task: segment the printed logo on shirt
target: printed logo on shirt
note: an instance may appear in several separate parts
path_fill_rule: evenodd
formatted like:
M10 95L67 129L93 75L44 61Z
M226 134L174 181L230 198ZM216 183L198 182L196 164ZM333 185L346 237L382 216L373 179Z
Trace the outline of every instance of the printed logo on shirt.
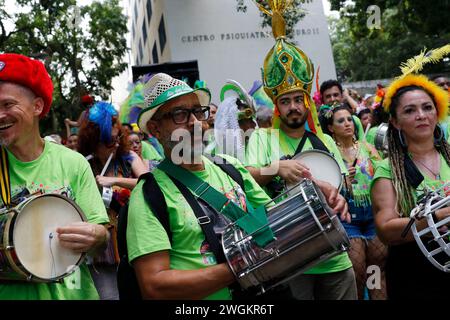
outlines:
M214 255L210 249L210 247L209 243L205 240L204 239L200 248L200 253L202 257L203 263L206 265L214 265L217 263L215 258Z

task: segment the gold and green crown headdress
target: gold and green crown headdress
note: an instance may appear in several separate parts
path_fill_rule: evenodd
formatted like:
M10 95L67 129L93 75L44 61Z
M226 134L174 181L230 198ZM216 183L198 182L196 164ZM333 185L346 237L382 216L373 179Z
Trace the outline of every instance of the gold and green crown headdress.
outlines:
M317 134L322 141L325 141L318 117L316 108L313 101L310 96L314 78L314 65L307 55L300 49L286 39L286 24L282 14L293 4L293 0L267 0L269 9L262 5L260 1L254 0L257 5L262 12L272 17L272 29L275 40L275 44L268 53L265 58L262 73L264 90L272 100L275 106L274 111L273 128L279 128L280 122L279 111L276 105L277 99L282 95L296 91L300 91L304 93L304 104L310 111L307 121L309 130Z
M266 56L262 72L263 83L265 91L271 99L275 102L278 97L289 92L300 90L310 96L314 75L314 68L313 64L307 55L300 49L293 44L286 40L286 24L282 14L292 5L293 0L267 0L270 10L266 9L259 1L254 1L262 12L272 17L272 30L276 43Z

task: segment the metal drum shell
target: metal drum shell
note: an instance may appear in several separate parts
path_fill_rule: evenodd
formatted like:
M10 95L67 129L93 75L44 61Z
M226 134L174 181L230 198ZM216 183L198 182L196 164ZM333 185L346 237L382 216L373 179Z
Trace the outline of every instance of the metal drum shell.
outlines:
M234 224L229 226L224 233L222 238L225 255L232 270L242 288L246 289L257 286L268 288L275 286L307 270L313 266L346 250L349 245L349 240L345 231L337 216L333 215L326 203L320 191L316 189L310 181L302 185L303 192L282 201L268 210L269 225L274 233L276 239L263 248L259 247ZM291 210L296 206L297 210Z
M386 153L388 150L387 134L388 132L388 125L389 124L383 123L379 125L375 135L374 144L375 148L379 151Z

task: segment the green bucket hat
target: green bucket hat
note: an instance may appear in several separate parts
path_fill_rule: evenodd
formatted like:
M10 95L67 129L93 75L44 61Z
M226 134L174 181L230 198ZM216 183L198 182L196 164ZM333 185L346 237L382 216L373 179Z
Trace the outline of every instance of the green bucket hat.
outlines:
M144 107L138 117L137 124L142 131L148 134L147 123L157 111L159 107L171 100L191 93L195 93L199 100L200 105L205 106L209 106L211 97L209 90L205 88L192 89L188 84L180 80L176 79L165 73L158 73L153 76L144 86L142 91L144 96Z

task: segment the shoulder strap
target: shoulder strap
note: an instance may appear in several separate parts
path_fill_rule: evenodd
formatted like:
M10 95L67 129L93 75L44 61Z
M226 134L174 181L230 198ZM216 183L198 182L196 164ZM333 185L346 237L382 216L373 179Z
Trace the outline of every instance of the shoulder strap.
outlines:
M410 155L405 155L404 160L405 175L408 182L415 190L421 184L424 179L424 177L419 170L412 160L409 156Z
M218 263L221 263L226 261L220 242L215 233L210 219L204 212L200 205L189 189L177 180L169 176L169 177L180 191L192 209L204 234L206 239L210 246L211 250L215 256ZM172 234L170 226L169 217L167 210L167 205L162 192L152 173L149 172L140 176L139 180L143 179L145 180L143 188L144 196L149 206L151 206L153 212L163 226L168 236L171 243L172 243Z
M305 132L293 156L297 155L298 153L302 152L305 142L306 144L306 139L307 137L310 141L312 145L313 149L324 151L328 153L330 153L328 149L322 141L313 133L308 130L305 130Z
M241 188L245 193L245 186L243 178L241 174L235 166L230 163L224 158L217 155L213 157L208 156L210 155L204 155L210 160L229 176L237 183L238 183Z
M9 162L7 153L5 148L4 147L0 147L0 193L3 204L4 205L9 208L11 204L11 188L10 183L9 166Z
M305 133L302 138L293 156L297 155L297 154L302 152L304 145L306 142L307 136L306 132L307 132L309 131L305 130Z
M159 221L164 228L168 236L170 242L172 243L172 234L169 219L169 215L167 209L167 205L163 194L161 190L152 173L148 172L140 176L138 181L145 180L143 187L143 193L147 204L148 204Z
M180 191L192 209L205 236L205 238L209 245L211 250L215 256L218 263L222 263L226 261L219 239L215 233L213 224L211 220L205 213L195 197L185 185L173 177L169 176L170 178Z

